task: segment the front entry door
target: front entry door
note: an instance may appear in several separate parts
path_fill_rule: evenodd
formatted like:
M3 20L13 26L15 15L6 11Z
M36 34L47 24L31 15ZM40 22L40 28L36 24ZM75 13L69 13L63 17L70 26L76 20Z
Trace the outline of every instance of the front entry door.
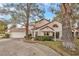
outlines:
M58 40L59 36L59 32L56 32L56 37Z

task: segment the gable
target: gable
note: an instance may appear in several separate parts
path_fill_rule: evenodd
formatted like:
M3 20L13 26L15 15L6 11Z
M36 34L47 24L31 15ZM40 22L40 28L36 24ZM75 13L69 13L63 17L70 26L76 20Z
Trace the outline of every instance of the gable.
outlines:
M50 22L46 20L41 20L35 24L35 27L40 27Z
M62 28L62 24L56 21L52 22L46 25L52 28ZM56 25L56 26L55 27L55 25Z
M52 21L54 22L50 22L43 25L39 27L36 27L32 30L36 30L47 26L51 28L54 28L52 29L59 31L57 30L62 30L62 24L56 21ZM56 23L57 27L53 27L53 25L55 25Z
M54 31L54 29L49 27L50 26L47 26L40 29L42 31Z
M51 22L51 23L47 25L54 25L55 24L60 25L62 24L56 21L53 21L55 22Z

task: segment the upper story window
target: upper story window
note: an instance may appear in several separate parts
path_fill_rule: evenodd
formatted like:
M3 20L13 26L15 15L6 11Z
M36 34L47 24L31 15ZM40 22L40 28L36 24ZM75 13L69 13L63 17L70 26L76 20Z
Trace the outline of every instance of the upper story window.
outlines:
M54 24L53 27L58 27L58 25L56 24Z

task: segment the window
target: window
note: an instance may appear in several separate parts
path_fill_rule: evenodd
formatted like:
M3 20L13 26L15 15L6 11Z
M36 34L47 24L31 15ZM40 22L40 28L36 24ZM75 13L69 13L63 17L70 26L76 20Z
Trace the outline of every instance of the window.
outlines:
M49 36L49 32L44 32L44 36L45 35Z
M54 32L52 32L52 36L54 39Z
M78 35L78 32L76 32L76 35Z
M36 31L35 36L38 36L38 32L37 33Z
M47 35L49 35L49 32L47 32Z
M54 24L53 27L58 27L58 25L56 24Z

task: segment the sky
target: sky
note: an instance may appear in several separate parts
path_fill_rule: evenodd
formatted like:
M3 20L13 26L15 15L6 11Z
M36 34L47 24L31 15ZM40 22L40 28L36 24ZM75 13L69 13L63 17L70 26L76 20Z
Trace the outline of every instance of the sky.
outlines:
M46 19L51 19L52 21L52 18L56 15L54 14L49 10L50 6L50 4L45 4L45 14L44 15Z
M52 13L49 9L50 5L49 3L45 3L44 6L45 10L45 14L44 15L45 19L46 19L50 20L48 19L52 20L53 20L53 19L55 15L56 14ZM9 20L11 17L8 15L3 15L5 16L1 15L0 14L0 18L4 18L5 20ZM56 3L54 6L57 8Z

